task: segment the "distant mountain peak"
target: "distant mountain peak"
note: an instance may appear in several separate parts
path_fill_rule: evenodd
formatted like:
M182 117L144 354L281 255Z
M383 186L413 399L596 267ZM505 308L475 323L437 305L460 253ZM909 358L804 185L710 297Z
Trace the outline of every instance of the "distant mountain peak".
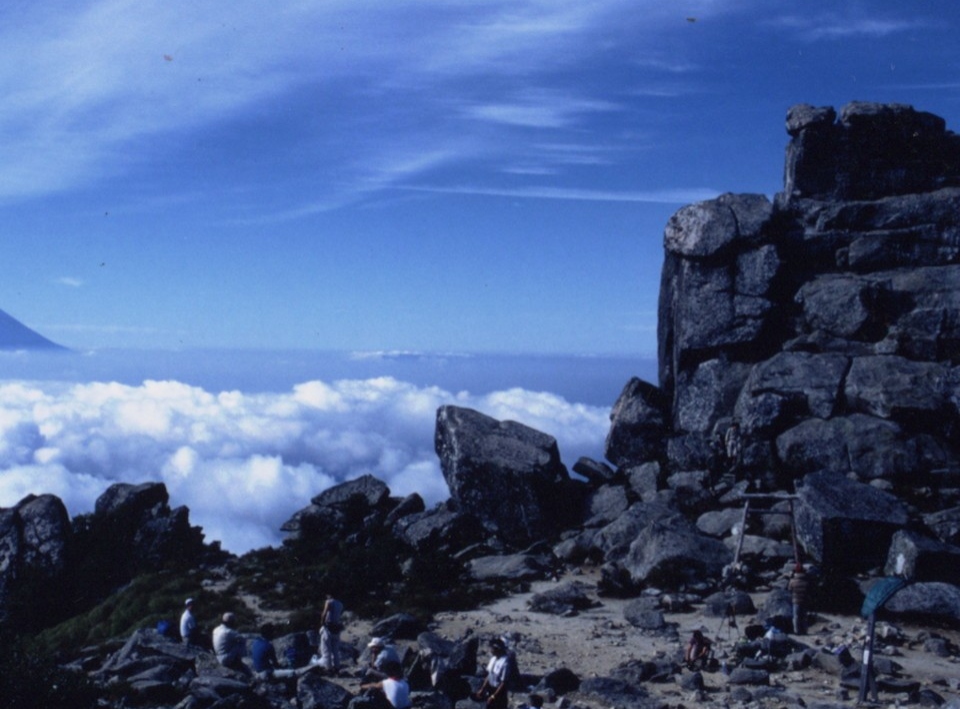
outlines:
M0 350L66 350L66 348L46 338L22 323L4 311L0 309Z

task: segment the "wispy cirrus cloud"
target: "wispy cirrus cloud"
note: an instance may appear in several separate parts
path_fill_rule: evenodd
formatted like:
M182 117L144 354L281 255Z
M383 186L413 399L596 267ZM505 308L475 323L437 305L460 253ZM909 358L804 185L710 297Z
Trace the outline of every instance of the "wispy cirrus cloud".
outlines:
M831 12L823 14L797 15L789 15L764 23L775 28L788 30L804 41L839 40L859 37L874 38L882 38L920 28L930 26L925 20L901 17L897 18L885 18L872 14L850 14L846 15Z
M722 192L707 188L687 188L646 191L611 191L541 186L506 188L475 186L420 186L404 186L404 190L439 193L517 198L615 202L627 202L669 204L684 204L716 198Z
M509 102L484 104L464 107L464 113L470 118L515 126L542 128L561 128L576 124L583 116L594 113L621 110L614 103L607 101L592 100L550 91L537 90L518 97Z
M488 0L467 5L447 0L292 2L270 9L253 0L239 0L214 12L208 7L175 8L158 0L146 0L133 6L123 0L90 0L50 10L31 6L13 22L12 9L0 10L0 41L19 61L0 67L0 86L6 99L0 109L0 200L22 199L74 189L137 171L153 180L152 161L169 161L169 146L216 140L233 147L248 130L281 172L304 170L300 163L325 166L313 179L315 198L294 197L286 209L267 209L294 218L341 207L441 167L475 165L478 154L508 160L522 140L512 129L575 130L592 115L617 111L618 107L583 90L583 75L605 43L656 35L657 25L670 17L651 0L644 13L626 0L599 0L595 3ZM267 117L263 106L284 107ZM189 155L176 156L189 170ZM278 149L270 149L275 140L288 141Z

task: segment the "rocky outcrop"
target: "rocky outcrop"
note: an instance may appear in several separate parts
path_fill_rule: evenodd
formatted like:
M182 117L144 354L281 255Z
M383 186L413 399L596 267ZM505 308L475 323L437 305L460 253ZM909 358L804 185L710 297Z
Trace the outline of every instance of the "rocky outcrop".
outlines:
M196 564L207 551L200 528L190 526L187 507L170 510L166 487L160 483L137 485L119 483L110 487L97 500L94 513L78 516L71 521L62 501L54 495L29 496L12 508L0 510L0 619L6 619L12 608L16 609L13 627L43 627L91 604L140 573L168 567L185 568Z
M429 510L418 495L395 499L385 484L368 475L326 489L283 525L288 549L333 559L343 550L376 549L391 590L410 579L429 577L440 594L463 582L491 591L562 573L562 564L600 563L602 593L640 597L626 607L623 619L643 632L677 634L663 612L701 602L713 617L751 614L774 627L792 630L793 596L784 578L796 565L793 531L803 559L824 574L808 578L813 607L856 610L866 590L852 579L901 574L912 581L891 598L884 611L960 622L960 255L960 141L940 119L905 106L853 103L840 110L797 105L787 115L788 145L784 190L772 201L761 195L726 195L679 210L666 224L658 326L660 363L657 385L632 378L613 406L604 462L581 458L572 469L585 480L570 479L554 438L526 426L450 405L438 410L435 445L451 498ZM188 524L186 508L170 509L163 485L116 485L103 494L93 514L70 521L57 497L31 497L0 513L0 613L45 588L37 597L47 608L77 593L69 578L95 577L105 590L147 567L194 560L203 552L202 535ZM310 670L283 687L266 690L217 666L208 652L172 643L150 631L139 631L93 673L107 683L126 683L137 702L203 706L362 706L364 702ZM415 689L439 689L424 705L450 706L477 688L477 636L454 641L424 632L405 667ZM753 687L730 695L743 703L770 684L770 671L831 666L846 678L848 653L800 652L791 643L765 639L747 644L727 683ZM638 684L676 675L672 661L621 665L608 677L563 677L564 690L616 705L658 706ZM572 582L533 597L530 611L573 615L595 603ZM397 615L376 626L375 634L410 637L423 628L414 617ZM759 525L742 513L746 494L751 501L768 494L768 516ZM703 691L703 677L694 672L679 680L685 691ZM742 590L760 585L768 592L759 611ZM825 578L830 599L816 587ZM793 509L795 529L783 521Z
M386 484L370 475L365 475L332 487L312 498L310 505L296 512L280 529L288 534L287 541L308 540L313 546L334 549L339 545L344 537L350 535L354 543L362 541L384 525L389 514L399 507L402 501L391 498ZM419 506L413 501L406 501L406 507L410 512L422 510L422 499Z
M839 110L796 105L787 115L788 146L783 190L772 202L762 195L727 195L680 209L666 224L659 315L659 386L632 382L615 406L611 430L662 430L668 440L663 453L645 446L608 445L608 458L622 475L644 463L659 462L664 481L682 481L683 488L670 484L682 509L705 511L691 488L699 478L716 506L737 505L736 481L750 481L750 492L801 493L797 530L803 551L829 574L883 567L894 533L910 524L926 536L955 544L949 511L960 502L960 142L940 118L905 106L852 103ZM733 459L721 439L735 421L740 432Z
M169 508L169 496L164 483L145 483L138 485L118 483L109 487L96 501L94 515L77 517L73 524L78 537L79 553L85 556L101 553L129 560L125 568L119 570L129 578L143 572L159 568L170 562L183 566L190 566L201 557L204 551L202 530L189 524L189 510L184 506L173 509Z
M907 105L854 102L842 107L839 117L831 107L814 107L803 104L792 107L788 112L786 126L793 139L787 150L784 195L789 198L802 198L826 201L870 201L888 196L931 192L941 188L960 184L960 140L947 130L944 119L929 113L919 112Z
M53 495L30 496L25 498L12 508L0 510L0 623L7 623L12 610L30 616L43 613L55 600L54 589L62 586L69 562L70 527L69 516L61 500Z

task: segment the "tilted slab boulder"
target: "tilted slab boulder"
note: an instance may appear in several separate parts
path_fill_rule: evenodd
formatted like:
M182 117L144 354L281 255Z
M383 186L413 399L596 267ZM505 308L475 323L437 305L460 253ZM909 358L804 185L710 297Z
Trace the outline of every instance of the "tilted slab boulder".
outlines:
M661 390L655 386L635 377L628 381L614 405L610 415L611 424L605 443L605 454L607 459L619 467L626 467L658 459L662 453L663 447L662 439L667 428L667 402Z
M556 441L553 437L514 421L499 421L474 410L452 406L442 406L437 413L435 446L443 474L457 509L477 517L489 530L497 533L510 544L521 546L552 535L570 519L569 501L562 492L562 485L570 479L561 461Z
M852 574L868 570L885 563L890 541L896 531L906 525L909 519L907 506L893 495L835 473L820 472L807 475L797 489L799 499L795 506L795 519L798 540L808 554L819 563L825 575Z

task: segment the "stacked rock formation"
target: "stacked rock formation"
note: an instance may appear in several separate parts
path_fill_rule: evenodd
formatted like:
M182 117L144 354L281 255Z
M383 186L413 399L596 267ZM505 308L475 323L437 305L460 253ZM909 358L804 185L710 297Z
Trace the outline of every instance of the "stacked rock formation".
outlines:
M728 465L718 444L732 423L739 426L741 451L735 478L753 481L753 491L799 492L798 524L806 553L828 570L861 571L883 565L893 533L909 524L931 540L953 543L941 520L960 517L960 327L960 137L947 130L942 118L904 106L852 103L840 110L799 105L788 111L785 185L772 203L762 195L727 195L680 209L666 224L659 316L659 387L631 381L615 406L606 455L625 473L653 460L662 466L661 486L676 489L694 479L711 480Z

